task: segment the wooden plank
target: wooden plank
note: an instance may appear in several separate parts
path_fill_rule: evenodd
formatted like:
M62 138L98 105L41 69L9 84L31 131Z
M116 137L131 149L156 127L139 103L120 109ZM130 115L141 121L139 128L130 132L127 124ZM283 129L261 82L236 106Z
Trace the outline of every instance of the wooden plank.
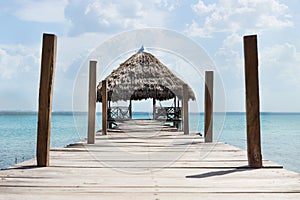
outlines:
M205 142L212 142L213 140L213 71L206 71L205 74L205 116L204 121L205 119L204 128L204 134Z
M108 101L107 94L107 82L108 81L104 80L102 82L102 133L103 135L107 135L107 122L108 118L107 113L107 99Z
M95 130L96 112L96 87L97 81L96 83L97 72L97 68L96 70L97 65L97 61L90 61L89 76L89 93L88 102L89 100L88 109L88 136L87 143L90 144L94 144L95 142Z
M259 90L258 65L257 40L257 35L253 35L249 36L244 36L244 47L245 69L245 77L246 99L246 109L247 131L247 144L248 158L249 166L256 168L262 167L261 143L260 134L260 113Z
M34 167L35 159L20 163L9 169L0 171L0 199L38 199L42 197L46 199L97 199L100 195L102 199L131 199L136 196L141 199L197 199L201 198L216 199L232 199L236 198L243 199L300 199L300 174L280 168L268 161L264 161L264 165L270 168L253 169L247 166L247 152L233 146L218 142L204 143L204 139L195 134L185 135L181 132L172 132L160 131L153 135L149 136L149 126L143 131L104 135L96 134L96 140L94 145L89 145L84 141L77 143L66 148L56 149L50 152L51 167L43 168ZM140 123L160 126L160 124L138 120L134 122L125 122L133 128Z
M56 51L57 39L55 35L51 34L43 34L43 44L42 49L41 68L40 80L39 97L38 121L37 134L37 150L36 148L37 156L37 166L44 167L49 166L49 160L50 138L51 125L52 109L52 95L53 91L54 77L56 58Z
M189 118L188 102L189 98L188 100L188 86L189 85L185 84L183 86L183 128L184 134L189 134L189 120L188 116Z

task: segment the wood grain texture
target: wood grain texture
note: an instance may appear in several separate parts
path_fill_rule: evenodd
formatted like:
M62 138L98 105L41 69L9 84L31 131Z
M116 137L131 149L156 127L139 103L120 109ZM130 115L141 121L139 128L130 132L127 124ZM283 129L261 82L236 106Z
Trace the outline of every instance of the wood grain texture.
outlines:
M188 96L188 86L189 85L185 84L183 86L183 126L184 134L189 134L189 116L188 101L189 101Z
M205 118L204 127L205 142L212 142L213 140L213 77L213 71L206 71L205 74L205 115L204 120Z
M52 95L53 91L54 77L56 58L56 51L57 39L55 35L51 34L43 34L43 41L41 63L40 85L39 92L39 103L38 116L37 139L37 166L44 167L49 166L49 160L50 138L51 125L52 109Z
M102 82L102 134L105 135L107 134L107 122L108 118L107 113L107 105L108 101L107 94L107 82L108 81L104 80Z
M233 146L219 142L205 143L203 138L194 133L186 135L181 132L169 132L164 130L159 121L143 120L125 122L122 126L123 133L110 133L106 135L96 134L96 141L95 145L89 145L82 141L65 148L58 148L50 151L51 166L46 168L34 168L35 159L18 164L7 170L0 170L0 199L112 199L154 199L272 199L300 199L300 174L289 171L274 163L264 160L264 168L256 169L248 167L247 152ZM144 130L139 129L144 126Z
M96 68L97 66L97 62L95 61L90 61L89 76L89 85L88 110L88 136L87 143L90 144L94 144L95 142L95 130L96 112L96 87L97 81L96 83L97 72Z
M252 35L250 36L244 36L244 47L245 69L245 76L246 98L246 109L247 131L247 146L249 166L256 168L262 167L261 143L260 136L260 110L259 89L258 66L257 40L257 35Z

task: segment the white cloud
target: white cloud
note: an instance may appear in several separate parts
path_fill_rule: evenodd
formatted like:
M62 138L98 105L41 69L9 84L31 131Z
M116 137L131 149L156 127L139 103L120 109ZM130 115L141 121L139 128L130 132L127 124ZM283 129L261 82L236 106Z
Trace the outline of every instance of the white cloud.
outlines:
M232 33L231 35L227 36L223 42L223 47L228 48L236 48L240 43L241 45L242 39L242 35L240 35L236 33Z
M197 4L193 5L192 4L192 9L199 15L200 15L211 12L212 11L216 9L216 5L215 3L213 4L205 5L203 1L200 0Z
M40 66L40 59L41 49L40 44L30 45L24 45L18 44L16 45L0 45L0 78L5 79L13 79L20 76L25 72L37 74L39 70ZM103 42L108 36L107 34L86 33L76 37L58 37L57 46L57 59L56 70L60 73L66 73L70 70L77 70L73 67L79 68L81 63L85 61L88 56L90 52ZM73 66L75 62L77 66Z
M13 14L22 21L30 21L42 23L26 23L26 27L32 27L32 31L38 32L45 28L55 31L61 31L58 40L57 63L55 78L54 100L54 109L71 109L73 83L78 69L89 53L108 37L126 30L151 26L156 27L172 28L181 31L184 24L189 23L185 29L189 36L196 37L196 41L202 43L210 53L223 75L230 102L229 109L240 110L243 106L244 101L240 100L243 95L243 66L243 51L242 36L246 34L259 34L262 39L259 43L259 62L263 94L269 94L268 104L271 110L275 108L279 102L273 103L284 91L286 95L291 95L290 91L280 88L288 85L300 89L300 69L299 40L296 40L298 18L296 6L287 7L287 1L271 0L210 0L197 1L192 5L174 0L119 1L115 0L55 0L51 1L43 0L17 0L2 4L0 10L10 14L5 16L10 23ZM11 45L0 45L0 77L1 83L0 87L3 99L10 94L15 94L6 99L7 103L2 102L1 109L6 109L5 105L11 105L11 108L35 108L37 104L31 100L37 97L41 46L39 36L34 45L23 46L32 41L24 41L29 37L25 35L18 35L14 33L7 38L2 37L3 43ZM97 58L99 63L101 67L101 58ZM8 29L19 25L13 24ZM71 34L66 36L65 32ZM15 43L22 43L22 46ZM18 101L11 101L18 98ZM66 91L66 87L71 89ZM277 92L278 96L273 94ZM29 34L33 35L30 30ZM188 77L192 77L189 73Z
M0 106L0 110L11 110L15 109L36 110L38 93L41 57L41 44L31 45L22 45L0 45L0 93L4 93L7 99L3 99ZM58 37L57 45L57 54L55 76L53 108L61 110L72 110L72 101L73 83L80 68L82 63L85 62L90 52L93 50L109 36L105 34L86 33L76 37ZM17 102L12 100L21 98L23 102ZM100 60L99 61L101 67L101 58L95 58Z
M206 1L199 0L198 3L191 6L192 10L197 14L197 18L192 20L191 24L187 26L187 34L193 37L210 38L222 41L222 45L215 52L214 59L221 70L226 73L230 73L236 76L240 80L243 76L243 68L244 64L243 59L243 35L254 34L260 34L265 31L281 30L283 28L293 26L292 18L289 12L289 8L284 4L276 0L219 0L214 3L205 3Z
M287 20L279 20L276 16L266 15L262 14L259 18L257 24L256 23L257 28L265 29L272 28L278 28L289 27L293 26L293 24L289 19Z
M193 20L192 23L193 24L188 25L188 27L186 31L190 37L198 37L196 36L200 37L205 38L210 38L212 37L210 33L210 31L206 31L202 28L200 27L198 23Z
M179 3L179 1L177 0L156 0L154 1L157 6L158 4L158 7L165 9L166 9L170 12L174 11L176 9L180 6Z
M203 33L207 33L204 37L220 32L229 33L237 33L244 34L256 32L261 32L265 30L275 29L294 26L291 20L291 17L288 12L288 8L284 3L280 3L276 0L245 0L241 1L231 0L220 0L216 3L210 4L206 4L201 0L196 4L191 7L198 16L204 18L203 24L198 23L195 24L196 19L194 19L193 23L188 26L187 31L190 35L194 36L198 33L198 37L203 37Z
M286 43L284 44L277 44L270 47L267 47L262 50L261 62L261 66L264 70L264 73L273 75L271 78L279 80L281 84L286 83L284 84L292 85L300 89L300 53L293 44Z
M92 33L87 33L74 37L62 37L58 38L57 57L57 70L64 72L67 72L71 67L73 71L75 67L79 68L81 63L85 61L91 51L95 49L99 45L106 39L108 38L108 34ZM77 66L73 66L74 64L75 62Z
M300 88L300 53L297 49L296 46L289 43L282 44L275 44L271 46L264 47L260 50L258 48L259 58L259 66L262 75L266 81L276 80L284 84L296 86ZM237 76L238 77L243 78L244 68L244 63L242 37L236 34L234 34L227 37L223 42L222 48L219 48L215 56L215 60L216 60L221 70L228 72Z
M295 112L299 111L299 100L300 80L300 53L294 45L289 43L282 43L280 44L276 44L263 48L261 52L261 56L259 65L260 73L260 80L261 100L262 109L269 111L276 111Z
M68 1L66 0L50 0L52 1L45 0L41 1L31 0L25 0L27 1L22 1L22 3L18 2L16 10L14 11L14 15L18 17L20 20L29 21L42 22L46 22L65 23L66 21L64 15L64 9Z
M1 99L0 110L36 110L38 91L38 84L40 60L40 53L39 49L35 46L13 45L0 45L0 82L1 80L0 89L0 97Z
M17 77L25 72L33 72L31 71L32 69L35 73L36 72L35 67L38 63L39 62L39 58L38 51L31 47L27 47L22 45L18 45L2 46L4 45L0 46L0 77L3 79L11 79Z
M243 76L243 71L244 63L242 51L242 45L243 37L240 35L236 33L232 33L232 34L227 36L223 41L221 46L217 51L214 57L214 58L217 63L219 67L223 72L232 74L233 75L237 77L235 78L241 79Z
M142 18L145 13L142 10L142 4L143 3L130 1L125 4L108 3L104 4L106 3L102 1L95 1L92 3L88 4L85 10L84 15L94 15L98 21L99 25L102 26L109 26L114 25L119 26L123 28L127 28L131 26L135 27L140 25L139 18Z
M226 73L230 73L232 77L233 76L237 76L234 78L239 78L239 79L243 78L243 73L244 61L242 56L239 51L232 49L230 49L220 48L217 53L215 57L215 62L216 60L217 64L222 71Z
M69 34L76 35L86 32L113 32L137 28L141 28L149 26L163 26L168 15L168 11L167 13L166 10L175 10L176 4L167 2L166 6L162 1L154 2L149 0L141 2L139 1L104 1L96 0L94 1L70 1L65 10L65 14L68 19L72 24L72 28Z

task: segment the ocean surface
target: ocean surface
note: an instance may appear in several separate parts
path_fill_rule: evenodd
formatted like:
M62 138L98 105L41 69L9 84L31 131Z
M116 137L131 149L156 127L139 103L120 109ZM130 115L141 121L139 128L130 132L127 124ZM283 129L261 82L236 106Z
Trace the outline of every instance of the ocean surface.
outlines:
M264 159L270 160L284 166L284 168L300 173L300 113L261 113L262 154ZM0 112L0 169L4 169L15 164L35 157L37 133L37 113L33 112ZM52 114L51 135L51 147L63 147L69 144L82 140L86 137L87 123L87 115L84 113L57 112ZM224 142L241 148L246 150L246 120L245 113L216 113L214 116L214 140ZM195 131L203 133L203 114L192 113L189 118L191 131ZM133 118L146 119L152 116L147 113L133 113ZM101 126L101 113L97 113L97 131Z

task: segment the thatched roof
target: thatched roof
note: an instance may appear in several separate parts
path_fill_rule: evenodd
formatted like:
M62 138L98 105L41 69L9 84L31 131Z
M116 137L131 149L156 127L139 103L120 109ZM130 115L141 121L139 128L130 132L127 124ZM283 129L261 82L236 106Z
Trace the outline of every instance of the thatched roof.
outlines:
M176 96L182 100L182 86L185 83L174 74L164 65L156 58L152 54L145 52L138 52L133 55L123 63L106 78L107 82L108 100L115 102L123 100L123 101L132 100L141 100L150 98L154 98L158 100L166 100L174 98ZM97 101L102 103L102 86L100 81L97 87ZM191 88L188 86L188 90L189 99L195 100L195 96Z

